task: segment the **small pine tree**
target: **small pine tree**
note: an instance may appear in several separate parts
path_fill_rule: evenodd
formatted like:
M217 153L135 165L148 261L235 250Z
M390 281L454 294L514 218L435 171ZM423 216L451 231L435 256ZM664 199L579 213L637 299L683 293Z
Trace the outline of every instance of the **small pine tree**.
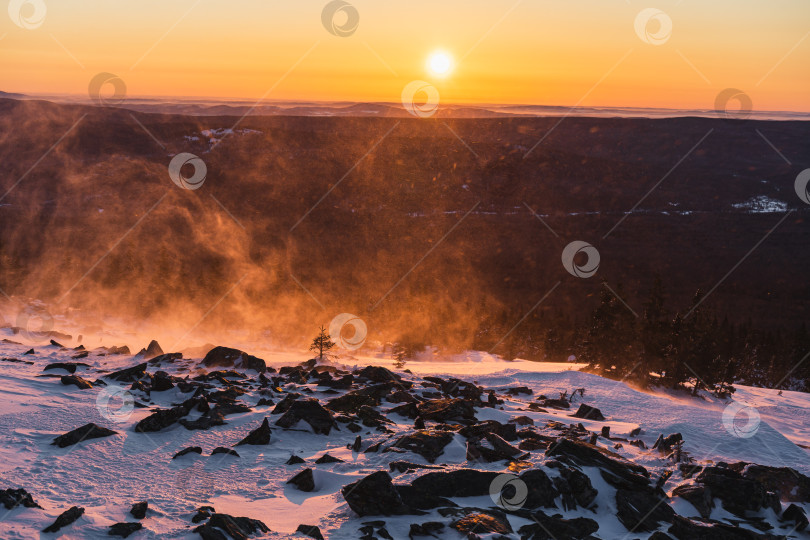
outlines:
M310 351L317 351L320 360L323 360L325 354L328 354L328 351L332 349L336 344L331 340L331 336L326 332L325 328L321 325L319 334L313 341L310 347Z
M397 342L393 345L392 350L392 357L394 360L394 366L398 369L403 369L409 356L408 352L405 346Z

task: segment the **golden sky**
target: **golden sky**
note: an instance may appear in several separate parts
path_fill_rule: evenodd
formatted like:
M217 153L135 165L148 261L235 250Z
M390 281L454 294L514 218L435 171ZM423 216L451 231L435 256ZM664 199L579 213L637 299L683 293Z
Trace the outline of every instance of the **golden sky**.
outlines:
M733 86L750 95L756 110L810 111L810 0L660 0L655 6L665 18L654 17L637 32L636 18L650 3L631 0L351 0L351 6L337 12L334 21L339 30L349 21L346 9L355 9L360 23L344 37L331 34L321 21L326 0L140 0L136 2L101 0L11 0L9 13L0 13L0 91L47 94L87 94L88 83L98 72L110 72L125 80L129 96L211 97L280 100L366 101L399 102L403 87L415 79L428 81L439 90L442 102L687 108L712 109L718 92ZM426 68L429 56L440 49L454 59L452 73L440 78ZM22 15L22 27L11 17L19 3ZM43 19L35 6L47 8Z

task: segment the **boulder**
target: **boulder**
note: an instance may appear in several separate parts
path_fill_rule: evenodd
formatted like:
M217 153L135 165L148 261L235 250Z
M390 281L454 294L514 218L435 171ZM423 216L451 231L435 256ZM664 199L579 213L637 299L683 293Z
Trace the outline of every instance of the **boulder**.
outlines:
M470 469L460 469L455 471L441 472L433 472L422 475L411 482L411 486L419 492L442 497L465 497L489 495L491 484L499 474L495 472L481 471Z
M179 423L188 430L207 430L216 426L226 425L223 414L220 408L214 408L197 419L192 421L180 418Z
M602 449L590 444L569 439L558 439L555 443L550 445L546 452L549 457L553 456L579 466L594 466L600 468L603 478L615 487L628 489L637 488L644 488L648 486L650 474L644 467L626 460L617 454Z
M31 495L24 488L10 489L0 490L0 504L3 504L7 510L11 510L21 505L26 508L42 508L33 499Z
M143 357L145 359L150 359L164 354L164 352L156 340L152 340L146 348L139 351L138 355Z
M285 463L287 465L291 465L305 463L305 460L300 457L293 454L290 457Z
M202 362L205 367L231 367L246 370L250 369L262 373L267 371L265 361L259 358L250 355L240 350L219 346L209 351L204 358Z
M599 526L596 521L586 518L579 518L565 519L558 515L549 516L540 511L533 511L528 518L535 522L522 526L518 531L523 540L583 540L593 538L593 534L598 531Z
M194 532L199 533L205 540L223 537L221 533L216 537L217 529L224 531L226 534L235 540L245 540L250 536L256 533L267 533L271 531L262 521L245 517L235 517L227 514L213 513L206 524L200 526L194 529Z
M134 518L140 520L145 518L148 508L148 501L143 501L133 504L130 513Z
M161 409L154 412L150 415L140 420L134 427L134 431L143 433L150 432L156 432L172 425L182 418L189 414L191 408L185 405L181 405L170 409Z
M758 481L763 484L766 490L778 493L782 501L810 503L810 477L806 476L791 468L785 467L772 467L752 464L745 467L742 473L744 478Z
M384 471L378 471L367 476L362 479L343 487L340 492L351 509L360 516L377 515L399 515L412 513L412 510L405 505L393 485L390 475Z
M54 533L71 524L84 514L85 508L74 506L59 515L53 523L44 529L43 532L50 533Z
M327 464L343 462L345 461L341 459L334 457L327 453L326 453L314 461L314 463L319 464Z
M573 416L578 418L592 420L600 421L604 421L605 418L599 409L588 405L583 403L579 407Z
M128 537L135 532L142 529L143 527L142 523L132 522L123 522L121 523L117 523L111 526L108 531L108 536L116 536L124 538Z
M714 522L708 524L696 522L678 515L674 515L672 525L667 531L671 535L680 540L761 540L783 538L770 535L762 535L753 531L724 523Z
M724 467L705 467L696 478L696 482L705 486L711 490L711 496L720 499L725 509L734 514L745 518L748 512L756 512L763 508L772 507L778 514L781 508L776 495L769 495L763 484L756 480L745 478L739 473Z
M781 521L786 522L792 522L795 526L795 530L799 531L803 531L809 527L810 523L806 514L803 509L795 504L790 504L786 510L783 513L781 517Z
M107 437L118 433L93 423L89 423L55 438L52 444L62 448L73 445L85 440Z
M193 453L201 455L202 453L202 447L187 447L180 451L175 454L172 459L176 459L183 456L188 454Z
M711 511L714 507L714 504L710 489L705 486L690 484L683 484L676 487L673 491L673 495L680 497L692 504L703 518L709 518Z
M325 540L318 526L313 525L309 525L299 524L296 530L296 532L317 540Z
M453 521L450 526L463 534L471 535L488 534L508 534L513 532L512 528L504 513L491 510L475 510L460 518Z
M514 441L518 439L516 425L511 423L503 424L494 420L490 420L463 427L457 432L467 438L480 438L490 433L494 433L506 441Z
M316 434L320 434L329 435L332 428L336 426L335 420L330 412L320 405L317 399L304 399L294 401L286 412L275 423L279 426L285 428L291 428L298 422L302 420L309 424Z
M413 452L422 456L430 463L434 463L439 456L444 452L444 447L448 445L453 439L453 434L445 431L427 430L420 430L401 437L391 446Z
M81 389L90 389L94 386L89 382L81 377L76 375L69 375L67 376L61 376L61 383L64 385L73 385Z
M285 483L294 485L298 490L306 492L311 492L315 490L313 471L311 468L306 468L295 475Z
M223 447L217 447L212 451L211 456L220 454L231 455L236 457L240 457L240 455L235 451L231 449Z
M147 363L145 362L134 366L108 374L104 377L121 382L134 382L146 376Z
M586 508L590 508L598 494L597 490L593 486L589 477L578 469L572 468L560 467L560 476L553 479L554 486L560 494L564 510L573 510L579 507Z
M420 403L417 406L418 413L423 419L441 422L463 419L467 420L474 419L475 411L473 405L461 398L456 398L452 399L447 399L431 400Z
M234 446L249 445L265 445L269 444L271 436L271 432L268 420L266 417L259 427L252 431L243 439Z
M660 523L671 523L675 513L663 498L651 488L645 489L618 489L615 496L616 504L616 515L620 522L631 532L651 532L659 528Z

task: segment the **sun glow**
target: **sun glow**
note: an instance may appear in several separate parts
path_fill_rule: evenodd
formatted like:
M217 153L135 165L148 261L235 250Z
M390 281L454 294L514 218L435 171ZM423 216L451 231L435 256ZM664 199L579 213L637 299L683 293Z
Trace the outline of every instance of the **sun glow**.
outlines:
M452 71L454 66L452 57L448 53L441 51L436 51L429 56L427 64L429 72L436 76L443 77L448 76Z

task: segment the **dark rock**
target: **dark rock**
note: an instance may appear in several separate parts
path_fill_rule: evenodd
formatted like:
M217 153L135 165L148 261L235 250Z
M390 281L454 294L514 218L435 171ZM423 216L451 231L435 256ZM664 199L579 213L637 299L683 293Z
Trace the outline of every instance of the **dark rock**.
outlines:
M50 533L58 532L62 528L71 524L84 514L85 510L84 508L73 506L58 516L54 522L54 523L43 529L43 532Z
M783 513L781 517L781 521L786 522L791 522L795 524L795 530L799 531L803 531L810 526L810 523L806 514L803 509L795 504L790 504L786 510Z
M593 538L592 534L598 531L599 526L596 521L586 518L579 518L565 519L558 515L549 516L540 511L531 512L529 517L534 523L520 527L519 532L523 540L587 540Z
M581 466L594 466L600 468L604 479L616 487L621 487L626 489L634 487L644 488L649 485L649 472L643 467L626 460L618 455L583 442L569 439L559 439L554 444L550 445L546 452L549 457L555 456Z
M223 414L218 407L217 409L211 410L197 419L192 421L184 419L180 419L179 422L182 426L189 430L207 430L216 426L226 425Z
M452 399L430 400L417 405L419 416L426 420L431 420L441 422L457 419L473 419L475 412L472 404L460 398Z
M356 412L357 417L361 420L363 425L367 427L380 427L387 423L392 423L391 421L371 407L364 405Z
M358 435L355 440L353 444L349 445L348 444L348 448L352 450L354 452L360 452L362 447L362 440L361 436Z
M164 354L164 352L156 340L152 340L146 348L142 350L137 354L142 356L145 359L150 359Z
M130 513L133 517L139 520L146 518L146 513L148 509L148 501L144 501L133 504L132 509L131 507Z
M131 355L130 349L125 345L123 346L113 346L106 349L107 354L112 355Z
M713 522L710 524L699 523L675 514L673 517L673 525L666 531L679 540L775 540L779 538L772 535L762 535L750 530L718 522Z
M483 459L484 461L491 462L511 459L523 453L521 450L511 445L494 433L487 433L480 440L472 439L467 442L467 460Z
M357 433L361 431L362 431L363 428L358 424L354 422L351 422L346 425L347 429L353 433Z
M714 504L710 489L704 486L687 484L683 484L676 487L673 491L673 495L680 497L692 504L703 518L709 518L711 511L714 507Z
M552 508L556 507L554 501L558 493L549 477L540 469L530 469L522 473L519 478L526 486L528 490L523 507L529 509L534 509L542 507L548 508ZM511 494L505 492L505 488L501 495L507 499L511 499Z
M187 447L175 454L172 459L176 459L190 453L202 454L202 447Z
M65 346L59 343L52 339L50 341L50 345L61 348L65 348Z
M279 426L285 428L293 427L298 421L302 420L308 423L316 434L323 434L328 435L333 427L337 427L331 413L324 408L316 399L301 399L293 402L285 413L275 423Z
M503 424L494 420L490 420L463 427L458 432L463 436L467 438L480 438L490 433L494 433L506 441L514 441L518 438L515 424Z
M384 471L379 471L369 475L362 479L342 487L341 493L351 509L360 516L375 515L398 515L411 513L413 511L405 505L393 485L389 474Z
M329 400L325 406L329 410L346 413L353 413L361 407L365 405L372 406L377 406L381 403L379 399L365 391L363 390L355 390L347 393L342 396Z
M299 397L302 395L298 393L289 393L284 396L276 405L271 414L282 414L286 412Z
M534 392L529 388L525 386L521 386L519 387L515 387L509 388L504 392L509 395L516 396L521 394L530 395Z
M209 538L218 538L214 536L206 537L200 529L205 529L208 534L211 534L211 529L220 529L226 532L229 536L235 540L246 540L251 535L258 532L265 533L270 532L270 529L261 521L245 517L236 517L226 514L214 513L206 524L196 528L193 532L198 532L204 539Z
M452 433L442 431L428 430L422 430L402 436L392 446L419 454L429 462L434 463L437 458L443 453L444 449L453 439Z
M308 467L295 475L285 483L294 485L298 490L306 492L311 492L315 490L313 471Z
M128 537L135 532L142 529L143 527L142 523L132 522L123 522L121 523L117 523L111 526L108 531L108 536L116 536L124 538Z
M452 522L450 526L463 534L489 534L491 533L504 534L512 533L512 529L506 516L500 512L491 511L478 511L472 512L463 517Z
M167 353L165 354L161 354L154 357L149 360L148 364L153 366L158 365L165 363L174 363L175 361L183 358L183 353Z
M106 437L117 434L117 432L99 426L93 423L89 423L55 438L52 444L62 448L76 444L84 440Z
M215 348L208 352L202 362L205 367L232 367L246 370L248 369L263 373L267 371L265 361L239 350L220 346Z
M570 409L570 402L564 399L560 399L542 398L538 404L538 406L559 409Z
M35 502L30 494L24 488L0 490L0 501L8 511L21 505L26 508L43 508Z
M389 468L392 472L396 471L400 473L422 469L442 470L445 468L441 466L436 466L424 465L416 464L404 461L394 461L389 463Z
M782 501L789 502L799 502L810 503L810 477L806 476L791 468L785 467L780 468L752 464L745 467L742 474L744 478L758 481L763 484L766 490L779 493Z
M69 363L64 363L59 362L53 363L47 365L42 371L46 371L58 369L62 369L72 374L76 372L78 366L87 366L87 364Z
M358 373L358 376L378 383L384 383L394 381L400 382L402 380L401 376L392 372L384 367L376 366L367 366Z
M147 363L144 362L135 366L114 372L107 375L104 377L121 382L134 382L146 376Z
M573 416L579 418L600 421L604 421L605 418L599 409L588 405L583 403L579 407L577 411Z
M499 474L495 472L481 471L471 469L460 469L455 471L427 473L413 480L411 486L421 493L430 494L442 497L465 497L489 495L492 482Z
M210 518L216 511L214 507L210 506L203 506L196 509L196 514L192 517L191 521L194 523L198 523L206 520Z
M326 453L314 461L314 463L319 464L326 464L344 462L344 460L334 457L327 453Z
M224 454L231 455L236 457L240 457L238 453L235 451L231 449L223 447L217 447L212 451L211 455Z
M777 500L775 506L762 483L756 480L745 478L740 474L730 469L722 467L705 467L701 473L695 478L696 482L705 486L711 490L711 496L720 499L725 509L741 517L746 517L747 512L756 512L765 507L772 507L778 512L781 508Z
M139 421L135 426L134 431L143 433L150 432L156 432L172 425L185 416L190 413L190 407L182 405L168 409L161 409L156 411Z
M268 420L266 417L260 426L251 432L243 439L234 446L249 445L265 445L269 444L271 436L271 432Z
M22 354L27 355L31 355L35 354L35 350L32 348L30 349L24 353Z
M559 477L554 478L553 483L556 489L560 493L564 510L573 510L579 507L586 508L590 508L598 494L597 490L593 486L590 479L587 475L576 469L572 468L561 468Z
M618 489L615 498L617 507L616 514L620 522L631 532L642 531L650 532L656 530L662 522L671 523L675 512L667 503L665 499L661 498L652 488L635 490Z
M151 390L157 392L165 391L174 388L174 384L172 378L169 374L164 371L157 371L154 375L152 382Z
M300 457L295 455L291 455L287 462L284 463L287 465L291 465L305 463L305 460Z
M300 533L317 540L325 540L318 526L300 524L296 530L296 532Z
M442 522L427 522L419 524L410 524L409 538L413 540L413 537L428 536L436 538L440 538L437 534L444 530L445 526Z
M90 389L94 386L91 383L79 376L75 375L71 375L67 376L61 376L61 383L64 385L73 385L81 389Z

